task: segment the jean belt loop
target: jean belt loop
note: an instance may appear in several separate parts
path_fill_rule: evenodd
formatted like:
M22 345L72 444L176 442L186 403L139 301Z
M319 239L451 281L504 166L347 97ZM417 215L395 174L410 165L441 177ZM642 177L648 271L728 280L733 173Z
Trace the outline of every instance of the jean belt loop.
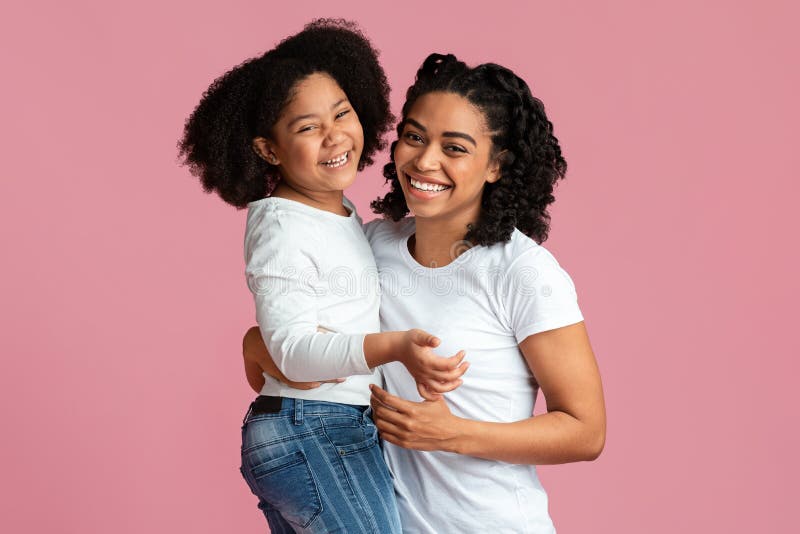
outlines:
M249 416L252 412L253 408L253 404L252 402L249 406L247 411L243 419L242 424L245 425Z
M301 425L303 421L303 399L294 399L294 425Z

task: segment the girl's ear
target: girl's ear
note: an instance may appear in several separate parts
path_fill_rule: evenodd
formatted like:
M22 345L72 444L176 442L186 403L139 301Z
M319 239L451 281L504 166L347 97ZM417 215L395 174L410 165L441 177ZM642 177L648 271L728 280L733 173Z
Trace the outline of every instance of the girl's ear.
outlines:
M499 153L490 161L489 166L487 170L486 181L488 183L494 183L500 179L501 175L501 166L506 156L507 150L504 150Z
M253 139L252 146L255 153L260 157L272 165L279 165L280 161L273 150L271 141L263 137L257 137Z

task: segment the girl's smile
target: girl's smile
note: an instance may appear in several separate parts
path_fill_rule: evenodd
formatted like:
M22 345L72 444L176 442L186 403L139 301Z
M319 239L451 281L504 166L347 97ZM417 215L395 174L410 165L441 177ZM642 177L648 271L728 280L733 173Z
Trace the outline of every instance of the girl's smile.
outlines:
M339 205L342 190L351 185L355 180L364 143L363 130L357 115L342 89L332 77L323 73L314 73L298 82L292 96L272 130L270 138L256 138L254 145L267 161L279 167L281 179L273 195L292 197L298 194L325 203L326 198L331 197L332 205Z
M345 167L352 159L350 151L346 151L326 161L320 162L320 164L330 169L341 169Z

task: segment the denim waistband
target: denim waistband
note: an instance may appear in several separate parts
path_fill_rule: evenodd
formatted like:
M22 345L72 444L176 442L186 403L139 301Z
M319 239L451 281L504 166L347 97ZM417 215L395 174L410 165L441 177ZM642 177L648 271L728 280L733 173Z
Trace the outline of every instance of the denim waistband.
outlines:
M359 416L363 416L370 406L365 405L353 405L315 400L299 399L284 397L271 397L259 396L256 400L251 403L246 413L243 421L247 421L251 414L258 415L271 413L277 416L293 415L294 423L301 424L304 416L311 415L326 415L335 414ZM264 404L265 400L274 401L266 404L272 404L277 408L276 402L280 399L280 410L267 412L261 411L254 413L254 407L260 404Z

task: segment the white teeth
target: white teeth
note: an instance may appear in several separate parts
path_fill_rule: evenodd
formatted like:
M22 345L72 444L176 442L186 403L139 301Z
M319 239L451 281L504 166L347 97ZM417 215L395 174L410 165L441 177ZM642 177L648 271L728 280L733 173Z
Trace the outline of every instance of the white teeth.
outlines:
M322 164L327 166L331 168L335 168L343 166L348 160L349 156L349 152L345 152L345 153L338 157L324 162Z
M416 189L424 191L428 191L437 192L449 189L449 186L442 185L423 182L418 181L410 177L410 182L412 186Z

